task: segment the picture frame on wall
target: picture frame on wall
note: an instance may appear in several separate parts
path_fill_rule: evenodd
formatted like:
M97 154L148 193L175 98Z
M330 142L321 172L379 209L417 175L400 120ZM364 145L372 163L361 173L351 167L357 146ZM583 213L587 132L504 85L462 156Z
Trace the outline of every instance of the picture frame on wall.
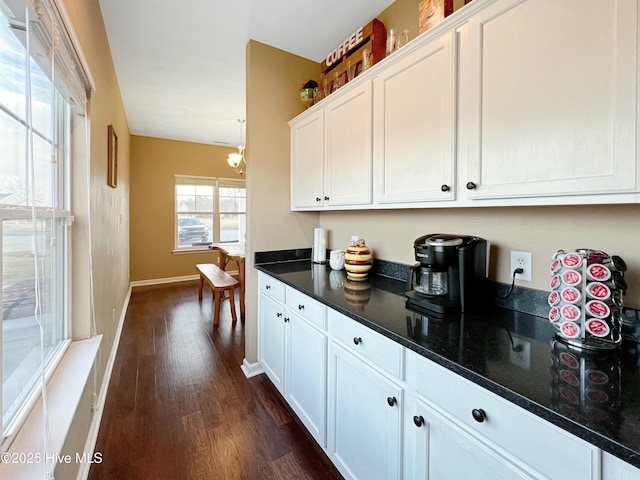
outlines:
M118 138L113 125L108 125L108 158L107 181L108 186L113 188L117 188L117 164L118 142Z

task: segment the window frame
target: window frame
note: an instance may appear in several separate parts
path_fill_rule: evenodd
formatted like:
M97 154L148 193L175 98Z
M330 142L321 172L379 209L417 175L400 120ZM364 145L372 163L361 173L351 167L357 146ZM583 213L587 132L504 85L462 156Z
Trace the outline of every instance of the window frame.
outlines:
M49 136L38 129L31 114L24 113L24 118L6 106L0 105L0 113L24 131L24 142L30 142L36 138L48 145L55 158L56 168L47 175L47 182L50 182L51 192L45 205L39 205L32 188L41 184L38 180L32 184L32 173L23 178L26 197L23 204L0 203L0 258L4 258L5 221L18 220L41 223L51 221L52 234L56 239L57 250L47 253L39 249L39 255L51 255L50 286L50 310L41 312L41 321L49 315L55 319L52 329L55 342L45 355L44 372L39 368L33 372L26 372L29 380L35 380L29 391L21 392L16 398L21 402L15 406L9 419L5 422L3 401L0 393L0 432L2 436L0 452L7 451L42 394L43 380L45 387L71 343L71 307L72 281L71 277L72 241L71 227L73 219L70 209L71 201L71 126L72 108L58 83L53 83L39 57L34 58L34 52L29 52L23 43L26 62L20 65L23 72L35 64L43 70L52 93L48 103L51 109L51 132ZM31 169L29 157L25 149L24 155L15 158L22 163L27 172ZM5 342L3 327L0 331L0 367L3 361ZM2 8L0 12L7 17L11 28L14 21L10 11ZM28 238L33 242L33 232L46 235L46 231L36 226ZM0 392L4 392L6 379L3 374ZM26 100L31 91L26 89L22 95ZM4 270L0 270L0 280L4 281ZM39 352L42 345L31 347ZM0 292L0 304L5 302ZM15 35L20 43L20 35Z
M173 239L173 254L189 253L207 251L211 243L220 243L220 227L221 215L229 214L245 215L245 232L246 230L246 204L243 211L232 212L220 211L220 189L225 187L246 189L246 180L220 177L210 177L174 174L174 209L173 216L174 222ZM212 223L211 238L200 245L182 246L179 245L179 229L178 221L179 215L190 215L211 215ZM211 212L198 212L192 211L184 212L178 211L178 200L177 189L178 185L207 185L213 187L213 207Z

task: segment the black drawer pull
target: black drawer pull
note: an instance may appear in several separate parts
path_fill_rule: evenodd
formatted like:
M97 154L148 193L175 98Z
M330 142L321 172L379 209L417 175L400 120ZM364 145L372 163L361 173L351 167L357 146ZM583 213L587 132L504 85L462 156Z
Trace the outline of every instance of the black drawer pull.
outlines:
M278 312L277 315L278 318L282 317L284 315L282 313Z
M360 345L358 344L362 343L362 339L359 337L354 337L353 341L355 345Z
M387 400L388 405L391 407L392 407L397 404L397 400L396 397L388 397Z
M466 187L468 190L472 190L476 189L477 185L473 182L468 182L466 185Z
M304 310L305 307L303 306L305 305L299 304L298 307L299 310Z
M482 409L473 409L472 412L473 419L480 423L484 422L487 417L486 412Z
M290 321L290 318L286 317L285 316L284 321L285 323Z
M441 187L441 191L444 192L446 192L450 191L450 187L448 185L444 184Z
M266 285L265 288L267 290L271 289L271 286L270 285Z
M414 416L413 419L413 421L416 426L416 427L420 427L424 425L425 423L424 418L421 416Z

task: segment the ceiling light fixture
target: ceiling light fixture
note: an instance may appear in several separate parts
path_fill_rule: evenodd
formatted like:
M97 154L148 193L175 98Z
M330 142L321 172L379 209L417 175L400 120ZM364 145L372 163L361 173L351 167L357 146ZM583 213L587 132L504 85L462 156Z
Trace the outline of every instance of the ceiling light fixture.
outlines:
M243 137L243 127L246 120L236 119L240 125L240 141L241 143L238 147L238 153L232 153L228 155L227 162L232 169L238 174L242 175L246 168L245 151L245 147Z

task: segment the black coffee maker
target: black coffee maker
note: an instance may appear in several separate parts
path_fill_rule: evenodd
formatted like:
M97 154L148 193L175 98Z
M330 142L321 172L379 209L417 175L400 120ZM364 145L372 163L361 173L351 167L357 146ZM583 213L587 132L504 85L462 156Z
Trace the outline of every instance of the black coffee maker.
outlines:
M407 307L422 311L449 314L468 313L480 310L489 303L487 288L488 242L482 238L471 236L444 234L427 234L414 241L415 259L420 262L412 266L408 279L406 295L408 299Z

